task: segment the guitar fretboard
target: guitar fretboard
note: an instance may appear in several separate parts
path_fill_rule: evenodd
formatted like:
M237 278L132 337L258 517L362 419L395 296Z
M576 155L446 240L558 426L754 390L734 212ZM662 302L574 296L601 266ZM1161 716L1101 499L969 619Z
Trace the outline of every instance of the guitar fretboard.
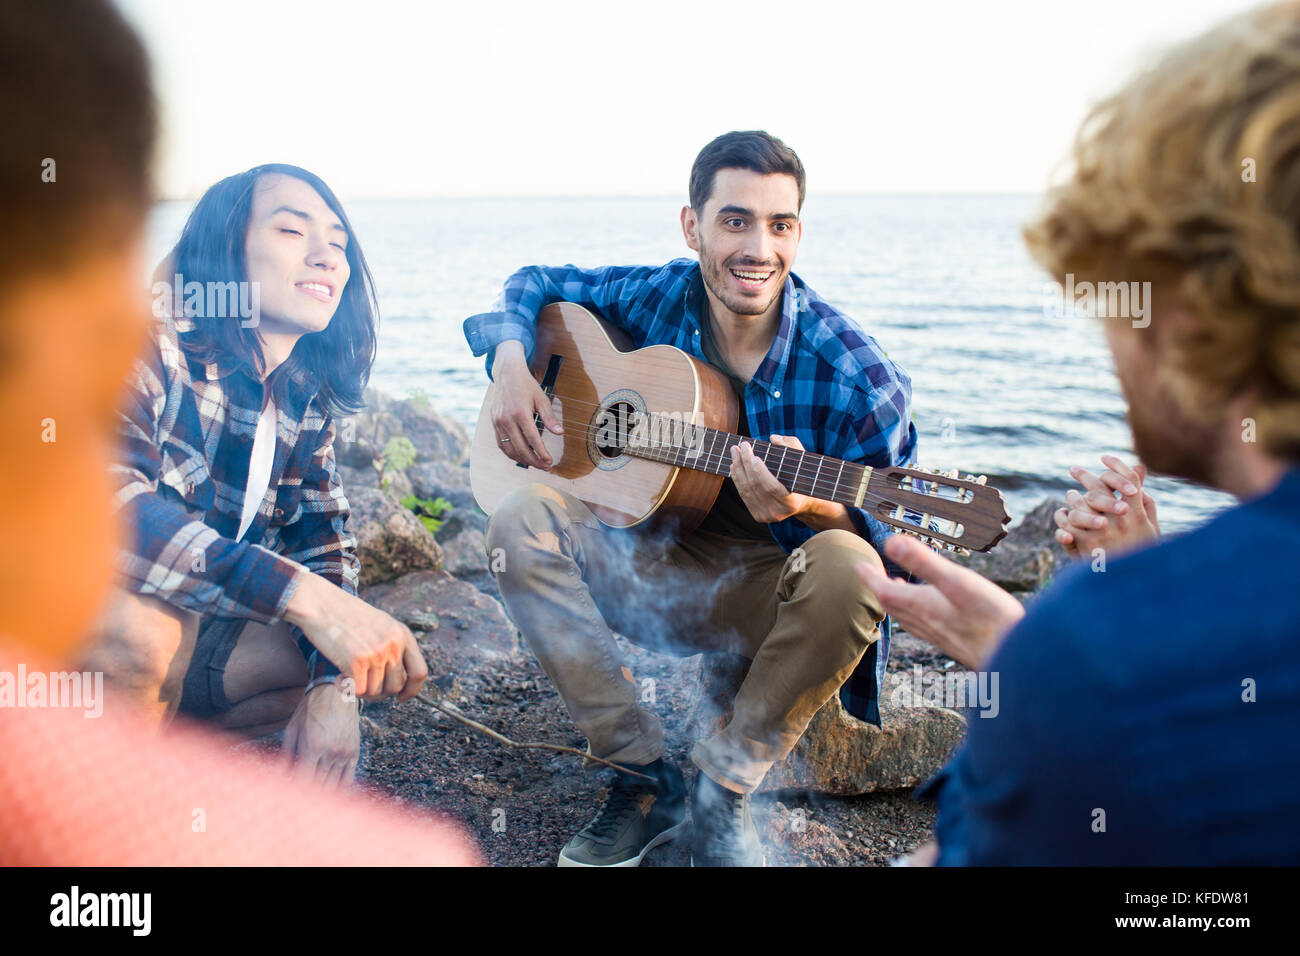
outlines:
M731 449L745 441L751 444L756 457L761 460L784 487L796 493L853 506L863 500L859 497L865 471L864 466L809 451L803 451L702 426L684 425L665 416L650 415L647 442L629 441L624 450L634 456L718 475L729 475L732 467Z

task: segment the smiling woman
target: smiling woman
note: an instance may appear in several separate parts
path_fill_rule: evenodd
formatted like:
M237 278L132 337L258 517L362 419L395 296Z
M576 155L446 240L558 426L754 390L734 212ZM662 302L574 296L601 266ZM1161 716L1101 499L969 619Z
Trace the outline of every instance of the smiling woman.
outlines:
M374 357L378 314L370 272L345 212L331 189L317 176L297 166L268 163L222 180L207 190L189 217L172 256L179 283L248 283L256 289L261 314L244 321L230 321L228 316L199 314L187 308L184 346L197 360L248 365L263 376L284 362L286 373L298 368L319 383L318 399L324 410L340 414L358 410Z
M121 413L116 495L133 534L119 562L124 574L90 661L107 675L110 694L128 695L162 721L178 713L258 736L285 725L285 751L329 784L351 780L358 752L357 697L413 696L427 671L408 629L355 597L359 568L355 539L346 527L349 509L334 458L335 418L359 409L375 350L375 305L370 275L345 213L329 187L306 169L276 164L254 168L214 184L197 203L164 270L186 291L182 309L162 308L150 345L134 369ZM237 288L239 301L257 304L251 315L218 306Z

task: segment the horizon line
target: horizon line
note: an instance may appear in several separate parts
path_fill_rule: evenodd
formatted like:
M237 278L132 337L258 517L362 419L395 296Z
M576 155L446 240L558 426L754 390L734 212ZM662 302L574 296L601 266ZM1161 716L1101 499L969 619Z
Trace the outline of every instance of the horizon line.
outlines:
M549 194L545 193L519 194L497 193L460 195L432 194L401 196L367 195L354 195L346 197L347 202L487 201L598 200L623 200L632 199L684 201L686 197L674 194L636 193ZM1042 191L1015 191L993 190L913 191L897 191L833 192L819 193L817 198L1028 198L1040 195ZM201 193L159 196L153 204L174 202L195 201L200 197Z

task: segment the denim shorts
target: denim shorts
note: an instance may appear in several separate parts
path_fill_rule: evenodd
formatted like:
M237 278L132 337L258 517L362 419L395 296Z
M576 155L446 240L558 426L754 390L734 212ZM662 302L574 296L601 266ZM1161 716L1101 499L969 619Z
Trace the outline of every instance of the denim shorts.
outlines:
M206 617L201 620L192 659L184 678L182 697L179 707L179 712L198 719L210 719L231 710L231 705L224 692L224 671L247 621L242 619Z

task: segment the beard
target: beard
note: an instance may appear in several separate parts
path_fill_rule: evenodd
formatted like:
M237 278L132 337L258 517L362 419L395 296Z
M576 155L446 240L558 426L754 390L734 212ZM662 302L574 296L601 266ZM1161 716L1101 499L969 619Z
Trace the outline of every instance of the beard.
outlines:
M1127 420L1132 434L1134 451L1152 472L1179 477L1218 488L1217 471L1223 454L1225 441L1231 441L1230 432L1225 431L1226 411L1209 420L1188 414L1176 396L1177 373L1167 366L1173 359L1167 333L1154 335L1109 324L1104 329L1115 363L1115 371L1127 408Z
M1129 407L1127 415L1136 455L1154 472L1184 478L1207 485L1216 486L1215 465L1219 457L1224 432L1221 422L1208 424L1190 417L1184 413L1170 393L1152 382L1139 397L1124 388Z
M703 280L707 288L728 310L737 315L763 315L782 293L786 276L786 269L778 263L774 264L757 263L744 257L734 257L730 262L718 262L709 254L701 236L699 256ZM773 276L768 280L773 286L772 294L765 299L744 296L733 290L730 285L732 268L741 269L757 268L773 270Z

